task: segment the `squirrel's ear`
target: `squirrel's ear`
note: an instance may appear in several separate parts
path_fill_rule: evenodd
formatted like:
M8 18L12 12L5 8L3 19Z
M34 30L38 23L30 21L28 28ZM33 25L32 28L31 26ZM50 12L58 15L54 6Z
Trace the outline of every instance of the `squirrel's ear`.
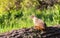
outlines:
M30 17L32 18L36 16L34 15L33 13Z

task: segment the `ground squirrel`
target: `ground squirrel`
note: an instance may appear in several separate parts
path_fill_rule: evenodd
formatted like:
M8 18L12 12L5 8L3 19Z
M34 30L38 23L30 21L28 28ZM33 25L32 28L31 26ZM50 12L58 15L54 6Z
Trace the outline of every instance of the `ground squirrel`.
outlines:
M36 16L32 15L31 17L33 21L34 25L34 29L44 31L42 30L46 29L46 23L42 20L37 18Z

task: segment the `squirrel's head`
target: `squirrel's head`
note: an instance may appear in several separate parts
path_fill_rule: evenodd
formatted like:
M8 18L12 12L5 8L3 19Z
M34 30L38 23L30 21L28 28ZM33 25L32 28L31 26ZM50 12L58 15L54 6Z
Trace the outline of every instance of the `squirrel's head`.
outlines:
M31 18L34 18L36 16L32 15L31 14Z
M37 17L35 15L31 15L31 19L33 19Z

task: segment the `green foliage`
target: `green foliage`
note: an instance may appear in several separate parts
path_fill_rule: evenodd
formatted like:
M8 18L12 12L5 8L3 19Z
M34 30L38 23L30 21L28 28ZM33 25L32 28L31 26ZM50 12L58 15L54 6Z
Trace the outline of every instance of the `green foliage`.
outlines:
M21 0L23 1L15 0L0 0L0 8L1 6L0 11L0 32L4 32L9 31L14 29L25 28L25 27L28 28L33 26L34 25L30 17L33 13L34 14L39 18L45 21L47 25L48 26L58 24L60 24L60 5L55 5L52 7L51 8L42 10L38 10L35 8L38 4L39 3L35 0ZM18 2L20 3L17 3ZM3 4L4 3L6 4Z

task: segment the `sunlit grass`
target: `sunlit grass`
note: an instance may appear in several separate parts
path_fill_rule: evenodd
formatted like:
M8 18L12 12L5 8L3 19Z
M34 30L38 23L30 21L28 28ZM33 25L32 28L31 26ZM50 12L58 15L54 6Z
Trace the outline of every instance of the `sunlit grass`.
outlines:
M45 9L41 11L42 10L36 10L35 8L25 9L26 8L16 11L18 10L10 10L10 11L5 13L4 15L3 12L1 16L0 14L0 33L7 32L5 31L10 31L14 29L15 29L28 28L33 26L34 25L30 17L33 13L34 14L39 18L45 21L47 25L48 26L57 25L55 24L60 24L60 5L55 5L55 6L49 9Z

